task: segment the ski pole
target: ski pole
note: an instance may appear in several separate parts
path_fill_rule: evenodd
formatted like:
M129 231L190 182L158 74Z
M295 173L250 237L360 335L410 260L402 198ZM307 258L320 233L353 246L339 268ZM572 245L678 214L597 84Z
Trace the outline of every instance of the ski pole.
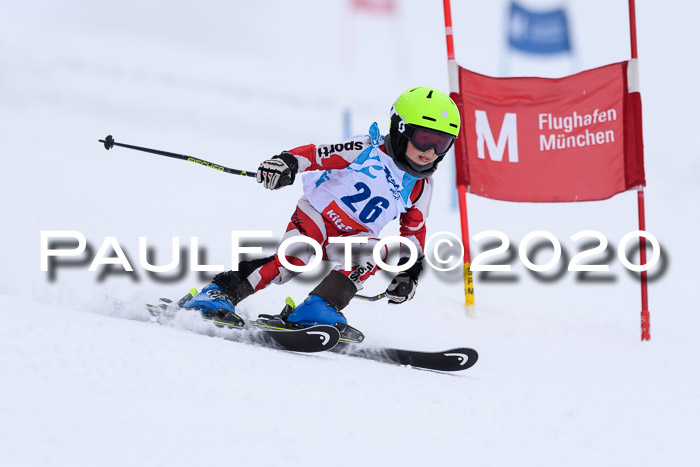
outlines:
M369 301L371 302L380 300L386 297L387 293L385 292L374 296L368 296L357 294L353 296L353 298L365 301ZM397 291L399 295L406 295L410 289L407 283L400 283L398 287Z
M369 302L377 301L385 297L387 293L381 293L375 296L368 296L357 294L353 296L353 298L365 301L371 301Z
M192 162L221 171L231 174L252 177L256 177L256 171L249 171L233 169L218 164L212 163L195 157L159 150L115 142L112 135L108 135L104 140L100 139L99 142L104 143L104 147L108 150L115 146L136 150L173 158ZM288 176L283 176L280 182L281 186L291 185L291 178Z

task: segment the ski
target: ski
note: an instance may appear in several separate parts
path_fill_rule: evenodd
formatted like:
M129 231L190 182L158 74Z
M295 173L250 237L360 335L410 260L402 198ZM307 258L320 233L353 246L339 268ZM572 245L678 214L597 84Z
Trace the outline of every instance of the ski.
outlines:
M478 360L478 353L475 349L464 347L434 352L411 350L361 344L364 337L360 331L349 326L343 331L331 325L320 325L304 328L295 328L289 327L279 320L279 316L260 315L259 319L246 324L242 320L228 321L223 318L200 318L205 321L214 324L219 328L231 330L218 336L231 341L290 351L307 353L328 351L348 356L390 364L443 372L452 372L470 369ZM176 303L168 299L162 299L159 305L145 305L153 319L162 324L172 321L181 309L180 305L187 296ZM120 300L112 299L121 309L127 303Z
M243 322L229 322L218 319L211 319L202 317L203 321L210 322L221 328L227 328L233 330L220 337L235 342L245 343L288 351L308 353L320 352L332 349L339 342L340 334L336 327L325 325L319 325L301 329L290 330L272 329L245 326ZM170 301L161 299L164 303L157 305L146 305L147 310L161 324L173 319L181 308L175 308Z
M303 329L303 327L296 327L292 326L280 315L276 315L260 314L258 319L248 324L264 329L283 330ZM339 330L340 336L339 343L361 343L365 337L363 333L354 327L347 325L342 325L336 324L334 327ZM284 310L288 310L286 306Z
M340 336L340 342L330 351L351 356L396 365L405 365L429 370L449 372L465 370L473 366L479 357L476 350L469 348L457 348L439 352L431 352L359 345L366 337L358 330L348 325L339 326ZM293 329L286 320L286 316L294 310L294 303L288 298L284 309L280 315L269 315L261 314L251 325L269 329Z
M407 365L412 367L436 371L448 372L461 371L472 367L478 361L478 354L476 350L464 347L456 348L438 352L429 352L382 347L362 346L351 343L342 342L330 351L336 353L396 365Z

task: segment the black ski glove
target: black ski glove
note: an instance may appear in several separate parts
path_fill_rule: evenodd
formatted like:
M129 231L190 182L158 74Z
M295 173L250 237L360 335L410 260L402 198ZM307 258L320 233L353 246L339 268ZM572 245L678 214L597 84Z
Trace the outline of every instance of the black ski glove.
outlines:
M298 169L298 160L288 152L284 152L280 154L262 162L259 167L256 174L256 179L258 183L262 183L264 187L271 190L275 190L293 183Z
M417 286L417 279L422 269L422 257L415 264L408 269L397 274L388 287L386 291L386 295L390 304L400 304L412 299L415 294ZM400 258L398 265L400 266L408 262L409 258Z

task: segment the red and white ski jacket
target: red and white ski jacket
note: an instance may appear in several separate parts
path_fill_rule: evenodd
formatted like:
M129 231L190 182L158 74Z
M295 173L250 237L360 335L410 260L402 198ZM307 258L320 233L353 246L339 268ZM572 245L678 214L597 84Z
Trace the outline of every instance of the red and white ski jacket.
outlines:
M303 176L304 194L313 207L340 230L352 234L366 232L369 237L378 237L382 228L394 219L399 218L401 235L414 243L418 250L419 257L423 255L426 232L426 225L432 193L432 177L418 178L401 170L386 152L383 141L375 122L370 129L370 135L351 138L341 143L320 145L310 144L287 151L298 159L300 173L306 172ZM402 245L401 257L409 256L408 249Z

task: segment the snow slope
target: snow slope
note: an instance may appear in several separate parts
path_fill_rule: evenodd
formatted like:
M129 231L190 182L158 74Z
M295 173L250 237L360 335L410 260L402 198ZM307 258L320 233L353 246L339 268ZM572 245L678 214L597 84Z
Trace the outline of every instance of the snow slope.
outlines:
M350 14L346 2L280 1L237 2L125 1L114 4L82 0L36 1L9 4L0 19L0 201L3 213L0 282L0 466L183 465L229 462L245 465L395 464L400 465L694 465L699 453L695 443L700 412L700 378L695 361L700 349L695 333L700 321L693 305L697 255L691 237L698 227L698 149L694 142L698 97L692 92L699 65L684 58L700 37L691 22L700 12L695 2L637 2L647 173L647 227L662 243L662 261L651 282L652 342L639 343L639 286L614 255L620 237L636 228L636 193L625 193L605 202L568 205L513 204L468 197L471 234L495 228L506 233L515 247L528 231L543 229L556 234L569 258L580 248L568 237L587 228L604 232L610 240L609 275L584 278L569 273L533 275L514 258L510 275L476 275L477 319L465 318L460 270L445 274L427 269L415 300L401 307L353 302L346 316L376 344L435 350L468 344L481 352L478 364L463 374L444 375L333 355L292 355L187 332L203 325L187 315L170 328L151 324L138 305L118 311L105 296L119 297L136 304L162 296L180 297L190 286L202 286L211 274L186 271L191 237L197 237L207 264L231 265L231 230L272 230L274 239L260 243L268 255L282 234L302 188L296 185L272 194L260 189L253 181L122 148L106 152L96 140L112 133L118 141L194 155L231 167L253 170L261 159L307 142L332 142L341 135L343 110L352 110L354 132L363 132L375 120L385 132L391 100L410 85L425 84L447 89L441 1L400 1L397 19ZM578 64L587 68L629 58L626 1L571 2ZM485 74L499 74L505 1L452 3L458 63ZM136 272L105 267L89 273L90 255L65 260L52 274L40 271L40 231L73 229L85 234L93 256L106 237L116 237ZM277 310L288 294L300 301L324 274L319 270L249 298L239 308L246 317ZM438 173L429 230L459 233L459 218L451 206L453 175L446 164ZM139 236L146 236L157 264L169 262L172 236L182 239L184 270L162 275L148 274L139 264ZM568 73L572 64L519 60L510 71L554 76ZM391 275L379 274L367 284L367 293L381 292ZM550 251L544 247L532 260L546 263ZM531 6L544 7L557 2L530 0Z
M687 456L695 438L692 406L698 395L692 388L698 376L672 356L685 353L683 344L663 342L645 347L621 333L603 330L603 334L574 340L566 330L547 322L537 341L520 331L531 321L546 322L546 315L517 320L485 311L476 329L464 329L462 340L476 343L482 358L472 370L455 376L402 368L335 355L296 355L244 345L156 325L113 318L2 296L8 313L3 313L1 366L3 375L1 436L4 465L188 465L227 461L249 465L321 465L331 460L340 465L451 465L472 459L479 465L577 465L581 463L691 465ZM442 341L460 342L453 336Z

